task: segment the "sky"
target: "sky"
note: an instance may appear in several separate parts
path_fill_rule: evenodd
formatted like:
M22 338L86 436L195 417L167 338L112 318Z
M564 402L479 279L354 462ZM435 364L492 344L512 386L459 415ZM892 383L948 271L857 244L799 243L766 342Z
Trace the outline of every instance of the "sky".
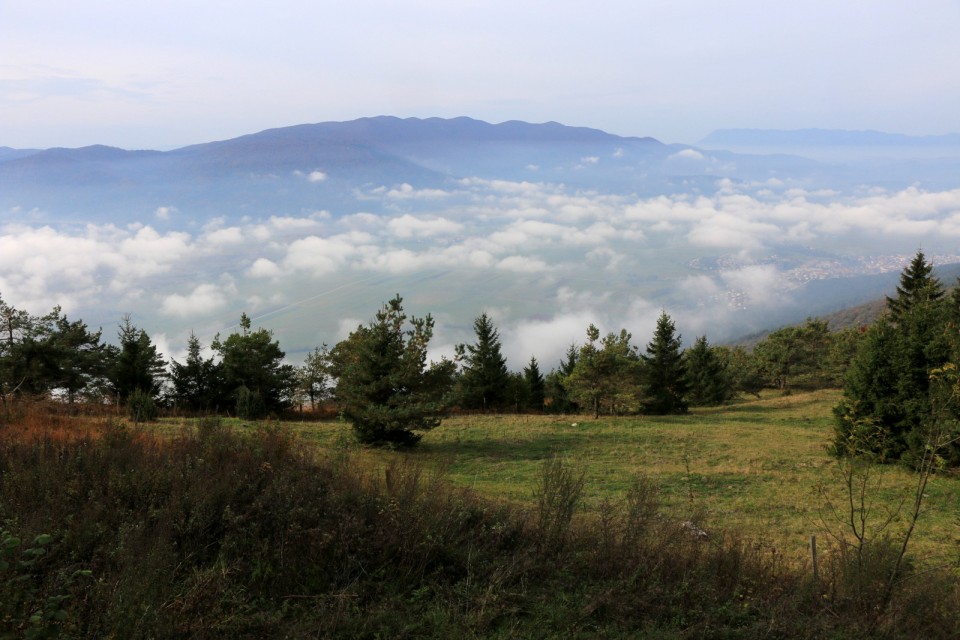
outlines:
M524 1L508 0L299 2L96 0L84 1L0 0L0 145L17 148L75 147L98 143L128 148L166 149L300 123L349 120L364 116L441 117L468 116L492 122L519 120L593 127L621 135L652 136L666 142L694 143L719 128L866 129L920 135L960 132L960 37L960 3L956 0L813 0L776 4L768 0Z

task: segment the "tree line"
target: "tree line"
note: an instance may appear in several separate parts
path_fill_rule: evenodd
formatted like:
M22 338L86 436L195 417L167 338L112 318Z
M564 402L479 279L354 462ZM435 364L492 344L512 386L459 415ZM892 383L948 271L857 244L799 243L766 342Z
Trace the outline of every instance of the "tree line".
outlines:
M584 344L571 344L558 365L545 374L534 354L520 370L511 370L502 352L500 333L490 316L483 312L474 322L475 341L458 346L452 358L427 364L427 348L433 332L433 318L407 318L399 295L382 306L371 323L359 327L331 349L323 344L309 353L300 367L285 362L285 352L269 330L253 327L249 316L241 314L238 331L211 340L208 357L199 339L191 333L184 361L162 359L147 333L126 316L120 324L115 344L104 343L101 330L92 331L82 320L69 320L58 306L44 316L34 316L0 300L0 400L6 413L12 400L25 396L54 396L69 402L112 403L129 411L133 420L151 420L162 407L185 413L218 413L250 418L279 414L293 407L334 405L352 420L362 441L412 443L415 433L428 429L451 406L465 411L589 413L594 416L636 413L660 414L685 413L689 406L720 405L739 395L772 386L788 394L792 389L837 386L859 334L851 331L831 334L825 321L809 319L803 326L783 328L765 337L752 349L710 345L703 335L685 350L672 318L664 311L645 350L635 346L627 329L603 335L595 325L587 326ZM365 428L367 414L377 414L380 426Z

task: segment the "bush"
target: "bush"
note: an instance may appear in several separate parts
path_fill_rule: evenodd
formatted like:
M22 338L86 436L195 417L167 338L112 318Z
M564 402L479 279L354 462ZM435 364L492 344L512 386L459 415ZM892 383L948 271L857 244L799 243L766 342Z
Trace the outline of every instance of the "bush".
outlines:
M130 395L127 402L127 408L130 419L136 423L153 421L157 419L158 409L155 400L151 394L140 389L135 389Z

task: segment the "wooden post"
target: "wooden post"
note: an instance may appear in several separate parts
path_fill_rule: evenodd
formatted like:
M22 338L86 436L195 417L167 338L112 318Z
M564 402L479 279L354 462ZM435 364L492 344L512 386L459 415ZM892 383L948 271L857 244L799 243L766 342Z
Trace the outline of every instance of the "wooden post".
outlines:
M814 582L818 582L818 562L817 558L816 535L811 535L810 545L812 561L812 565Z

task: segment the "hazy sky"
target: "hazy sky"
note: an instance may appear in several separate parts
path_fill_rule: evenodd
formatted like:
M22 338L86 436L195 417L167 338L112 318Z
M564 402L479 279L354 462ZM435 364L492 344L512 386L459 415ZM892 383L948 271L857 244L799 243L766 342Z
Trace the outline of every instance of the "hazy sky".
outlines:
M766 0L488 1L460 0L301 2L88 0L84 1L0 0L0 146L26 148L104 143L129 148L165 148L231 137L272 127L385 114L417 117L466 115L493 122L515 119L595 127L623 135L651 135L667 142L695 142L714 129L731 127L872 129L913 134L960 132L960 3L956 0L809 0L787 3Z

